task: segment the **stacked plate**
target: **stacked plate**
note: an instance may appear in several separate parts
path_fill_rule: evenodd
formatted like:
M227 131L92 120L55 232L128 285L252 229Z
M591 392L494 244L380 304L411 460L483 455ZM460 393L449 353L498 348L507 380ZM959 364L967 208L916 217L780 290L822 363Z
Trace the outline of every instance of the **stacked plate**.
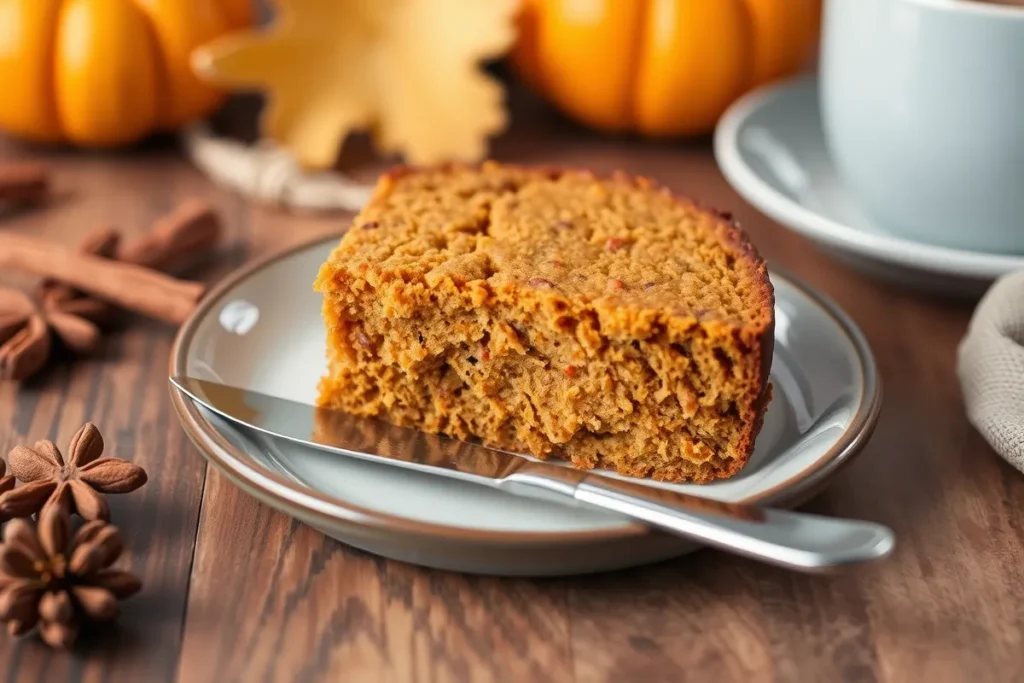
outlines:
M1024 257L954 249L917 242L888 233L885 227L869 222L838 178L823 135L816 78L806 78L756 90L736 102L721 119L715 133L715 151L717 162L729 182L747 201L771 218L817 243L836 258L872 276L918 290L926 290L946 295L977 297L1000 275L1024 268Z
M371 462L334 455L228 424L172 389L172 402L184 429L212 465L257 499L350 545L390 558L448 570L503 575L560 575L616 569L668 558L694 549L693 545L615 514L516 497L500 491ZM784 274L772 272L777 300L775 353L771 376L776 391L752 460L736 478L704 486L643 483L649 486L681 491L721 501L793 506L813 495L862 447L873 429L879 411L881 390L872 354L857 327L833 304ZM310 285L337 238L297 248L240 270L212 292L180 332L171 357L171 374L213 381L311 404L324 366L324 331L319 298Z

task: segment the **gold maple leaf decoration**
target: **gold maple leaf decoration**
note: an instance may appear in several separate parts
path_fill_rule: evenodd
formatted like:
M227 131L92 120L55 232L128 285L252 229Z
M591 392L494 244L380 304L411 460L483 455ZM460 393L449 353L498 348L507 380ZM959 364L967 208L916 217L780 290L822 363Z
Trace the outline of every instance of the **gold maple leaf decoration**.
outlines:
M268 100L261 124L263 134L288 150L299 164L312 169L332 166L345 139L355 130L370 130L377 147L384 153L402 155L408 164L425 165L450 161L479 161L486 153L487 137L503 129L507 123L501 84L481 71L478 62L502 54L513 42L518 0L279 0L278 16L270 27L229 34L195 50L192 66L201 77L221 87L264 90Z

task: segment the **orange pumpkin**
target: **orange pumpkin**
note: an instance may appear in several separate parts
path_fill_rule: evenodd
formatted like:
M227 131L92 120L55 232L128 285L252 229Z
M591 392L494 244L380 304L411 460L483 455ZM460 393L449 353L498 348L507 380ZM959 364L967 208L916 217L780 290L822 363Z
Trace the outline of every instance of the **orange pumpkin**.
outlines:
M820 29L821 0L524 0L519 17L518 37L511 59L525 82L570 117L599 130L612 132L635 131L652 137L708 133L731 102L751 88L797 72L814 49Z
M0 0L0 129L16 136L39 142L68 142L83 146L107 147L127 144L158 130L172 130L209 113L222 102L222 94L193 75L188 60L193 48L230 30L250 25L255 21L252 0Z

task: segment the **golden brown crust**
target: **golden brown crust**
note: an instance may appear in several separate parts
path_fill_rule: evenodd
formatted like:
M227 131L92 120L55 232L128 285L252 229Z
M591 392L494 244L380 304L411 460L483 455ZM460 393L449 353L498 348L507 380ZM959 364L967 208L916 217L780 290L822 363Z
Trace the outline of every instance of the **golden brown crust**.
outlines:
M603 180L584 170L482 164L475 166L453 164L429 169L398 168L382 177L371 200L322 268L315 287L324 294L324 314L328 329L330 369L321 386L321 404L464 438L477 437L497 447L528 451L540 457L564 457L580 468L611 467L624 474L676 481L707 481L735 474L749 458L771 394L768 378L773 350L774 295L763 258L731 218L673 195L652 180L616 174Z

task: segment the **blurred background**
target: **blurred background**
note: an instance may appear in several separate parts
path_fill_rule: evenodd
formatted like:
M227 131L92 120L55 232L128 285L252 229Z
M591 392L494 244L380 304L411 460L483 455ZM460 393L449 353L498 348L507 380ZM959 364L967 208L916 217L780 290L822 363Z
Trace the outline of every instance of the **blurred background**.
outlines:
M364 179L382 164L472 162L503 152L498 137L526 117L556 113L560 134L655 144L707 137L726 108L745 92L805 69L816 54L821 16L820 0L539 0L476 2L461 0L277 0L176 0L0 0L0 130L14 141L36 143L40 152L58 149L124 154L180 141L184 153L205 175L250 197L305 209L356 209L364 196L343 176L328 179L321 172L337 169ZM292 183L288 200L279 190Z

